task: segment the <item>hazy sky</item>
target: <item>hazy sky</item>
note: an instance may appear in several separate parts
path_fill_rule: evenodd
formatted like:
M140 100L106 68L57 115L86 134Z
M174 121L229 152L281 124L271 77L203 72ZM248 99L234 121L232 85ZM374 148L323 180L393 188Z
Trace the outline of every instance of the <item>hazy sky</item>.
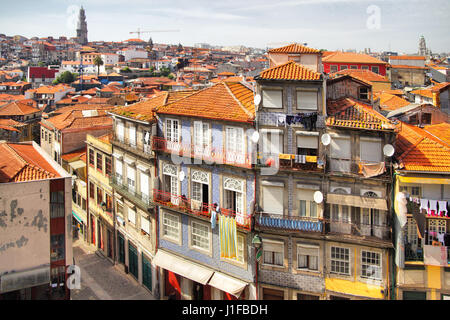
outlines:
M267 46L280 46L285 43L296 42L307 43L311 47L331 50L340 49L355 49L360 50L370 47L373 51L388 50L409 53L417 52L420 35L424 35L428 46L434 52L450 52L450 0L444 0L250 0L246 1L228 0L223 1L207 0L166 0L162 1L144 0L34 0L20 1L0 1L0 32L9 35L19 34L27 37L38 36L71 37L75 36L77 10L82 4L86 11L89 40L122 41L138 35L128 33L139 28L143 30L157 30L178 29L178 32L142 34L141 38L147 41L151 35L154 42L190 45L197 43L209 43L215 45L242 45L263 48Z

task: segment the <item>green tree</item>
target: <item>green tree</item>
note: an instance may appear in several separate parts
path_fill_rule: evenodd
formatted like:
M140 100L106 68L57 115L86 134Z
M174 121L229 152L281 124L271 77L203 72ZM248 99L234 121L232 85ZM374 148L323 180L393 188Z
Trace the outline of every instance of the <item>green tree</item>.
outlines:
M93 61L94 65L98 66L97 67L97 78L99 75L99 71L100 65L101 67L104 63L100 56L96 56Z
M173 74L172 73L168 75L168 78L172 80L175 78Z
M38 66L41 67L45 67L46 66L44 62L40 61L39 63L38 61Z
M168 76L170 73L170 69L166 67L161 67L159 71L160 71L160 75L163 76Z
M74 82L77 76L69 71L66 71L62 73L53 81L53 84L64 83L68 84Z

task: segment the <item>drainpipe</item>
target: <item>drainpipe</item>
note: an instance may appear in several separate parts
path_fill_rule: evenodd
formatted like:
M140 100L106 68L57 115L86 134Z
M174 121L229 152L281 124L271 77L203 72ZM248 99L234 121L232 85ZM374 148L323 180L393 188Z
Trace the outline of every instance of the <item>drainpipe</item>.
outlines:
M391 280L390 287L391 285L390 292L390 299L393 300L397 300L395 288L396 284L395 260L395 253L392 257L393 252L391 251L390 255L392 256L390 260L390 272L389 272ZM394 186L396 183L396 177L399 173L395 172L393 174L393 183L391 186L391 212L393 213L391 219L391 226L395 226L394 219L395 209L394 205L395 195L395 190ZM395 233L394 231L393 236L394 252L398 249L395 246L395 242L394 235L395 237Z
M86 198L87 228L87 232L88 232L87 236L87 240L88 244L90 244L92 239L91 238L92 233L91 232L91 220L89 206L89 201L90 197L89 190L90 192L89 183L89 156L88 147L86 143L86 191Z

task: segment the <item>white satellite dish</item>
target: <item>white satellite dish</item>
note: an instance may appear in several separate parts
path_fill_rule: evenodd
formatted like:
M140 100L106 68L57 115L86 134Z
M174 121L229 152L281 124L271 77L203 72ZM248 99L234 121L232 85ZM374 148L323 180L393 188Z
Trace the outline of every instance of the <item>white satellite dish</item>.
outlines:
M320 203L323 201L323 195L321 191L316 191L314 194L314 201L319 204Z
M393 156L395 151L394 147L390 144L386 144L383 148L383 152L386 157L390 157Z
M184 171L180 171L178 177L180 181L183 181L185 177L185 175Z
M259 140L260 136L258 131L254 131L251 137L251 140L254 142L252 143L257 143Z
M261 96L260 94L256 94L254 98L254 103L256 106L260 106L259 105L261 102Z
M330 144L331 140L331 136L328 134L326 133L321 136L321 140L322 144L326 146Z

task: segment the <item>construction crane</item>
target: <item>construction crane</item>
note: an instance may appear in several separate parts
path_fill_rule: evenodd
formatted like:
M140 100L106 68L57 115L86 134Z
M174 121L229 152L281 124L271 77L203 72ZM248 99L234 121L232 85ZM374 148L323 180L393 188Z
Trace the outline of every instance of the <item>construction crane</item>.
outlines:
M141 33L146 33L163 32L177 32L181 31L176 29L174 30L157 30L145 31L141 31L139 27L137 30L138 31L133 31L129 33L132 34L137 33L138 35L139 40L140 38Z

